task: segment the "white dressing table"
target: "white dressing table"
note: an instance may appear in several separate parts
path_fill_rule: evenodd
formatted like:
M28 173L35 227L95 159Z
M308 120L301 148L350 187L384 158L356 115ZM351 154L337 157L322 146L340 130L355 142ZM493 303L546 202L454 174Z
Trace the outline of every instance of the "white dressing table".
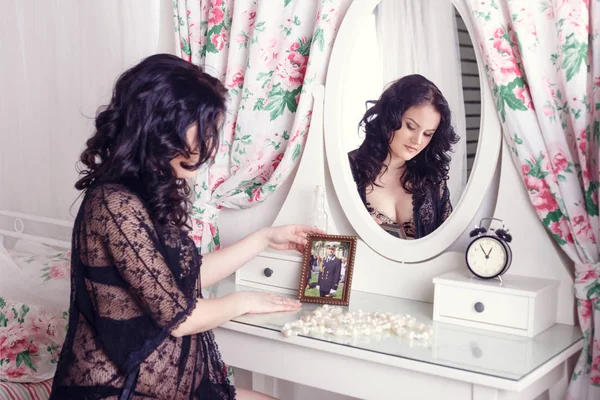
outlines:
M327 233L357 236L358 241L349 309L410 314L420 321L434 326L430 347L411 346L407 339L389 335L353 341L347 337L309 336L285 337L279 332L284 324L297 319L318 306L306 303L298 313L242 316L214 330L225 363L259 376L279 379L361 399L528 400L547 397L548 390L567 378L567 363L583 346L582 334L577 326L557 323L532 338L488 331L433 321L433 277L464 267L464 251L469 240L469 232L482 217L514 218L510 225L515 235L512 270L517 274L559 281L556 320L574 324L572 280L533 210L510 158L507 146L501 153L502 132L491 91L485 79L485 70L479 46L472 46L477 63L472 66L470 83L480 87L481 119L474 164L463 192L451 215L439 229L418 240L400 240L383 231L371 218L358 194L348 161L347 135L356 133L357 120L352 118L345 100L351 98L362 108L367 99L356 93L356 84L373 70L368 62L363 70L349 68L360 64L350 61L364 59L363 48L357 45L361 29L383 0L352 1L338 31L328 67L327 86L317 85L310 87L314 102L310 131L293 183L273 225L309 222L315 185L324 186L326 196L325 209L329 216ZM237 272L237 286L232 278L219 284L217 295L223 296L234 291L267 290L290 294L298 288L301 258L267 251ZM447 0L439 4L453 5L464 21L462 36L475 37L466 0ZM510 209L495 200L499 191L518 199ZM520 198L515 196L515 187L521 187Z
M264 375L363 399L471 399L476 400L533 399L548 390L567 373L566 361L582 347L582 336L579 328L558 323L534 338L527 338L456 326L432 321L432 304L428 303L353 291L349 310L378 311L413 315L420 321L435 326L430 348L410 345L408 340L391 335L353 340L347 337L313 336L284 337L280 332L281 327L318 306L304 303L300 312L242 316L214 330L225 362L232 366ZM219 285L218 296L223 296L234 291L255 290L226 280Z

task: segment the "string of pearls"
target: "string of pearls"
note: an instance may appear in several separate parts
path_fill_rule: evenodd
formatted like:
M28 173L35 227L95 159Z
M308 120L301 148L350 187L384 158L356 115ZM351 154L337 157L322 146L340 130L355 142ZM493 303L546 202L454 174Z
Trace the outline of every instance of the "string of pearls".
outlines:
M338 336L349 336L355 338L363 336L377 335L387 332L412 340L429 341L433 333L433 327L417 321L415 317L408 314L403 315L387 312L383 313L379 312L349 311L345 312L341 307L333 307L329 305L324 305L295 321L283 325L281 332L285 337L313 334L328 334Z

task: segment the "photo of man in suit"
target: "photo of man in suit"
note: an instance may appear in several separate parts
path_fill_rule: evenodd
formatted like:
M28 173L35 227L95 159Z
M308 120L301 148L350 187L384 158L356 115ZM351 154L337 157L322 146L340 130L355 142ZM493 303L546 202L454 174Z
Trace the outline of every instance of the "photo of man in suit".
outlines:
M336 247L332 246L329 246L328 251L328 255L324 258L319 272L318 283L320 297L333 297L336 293L340 282L341 270L341 261L335 254Z
M350 242L318 240L311 243L311 253L307 261L304 285L304 297L321 297L333 299L342 299L344 295L348 271L349 267L347 262L350 248Z

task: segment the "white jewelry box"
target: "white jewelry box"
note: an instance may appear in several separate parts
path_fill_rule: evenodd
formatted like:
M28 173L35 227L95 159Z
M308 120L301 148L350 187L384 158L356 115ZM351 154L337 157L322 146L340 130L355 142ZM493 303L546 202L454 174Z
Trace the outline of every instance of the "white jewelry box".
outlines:
M496 279L484 280L473 277L466 271L454 271L434 278L434 306L433 319L436 321L524 336L533 337L556 323L556 318L559 281L515 275L508 275L502 276L502 282Z

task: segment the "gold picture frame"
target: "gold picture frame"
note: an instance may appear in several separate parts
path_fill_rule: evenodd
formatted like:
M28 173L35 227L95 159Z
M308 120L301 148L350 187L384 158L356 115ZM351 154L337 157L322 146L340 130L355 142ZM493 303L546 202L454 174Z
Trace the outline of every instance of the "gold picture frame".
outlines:
M308 244L305 248L301 270L301 276L299 284L298 296L299 302L348 306L349 302L353 272L357 238L353 236L318 234L308 234Z

